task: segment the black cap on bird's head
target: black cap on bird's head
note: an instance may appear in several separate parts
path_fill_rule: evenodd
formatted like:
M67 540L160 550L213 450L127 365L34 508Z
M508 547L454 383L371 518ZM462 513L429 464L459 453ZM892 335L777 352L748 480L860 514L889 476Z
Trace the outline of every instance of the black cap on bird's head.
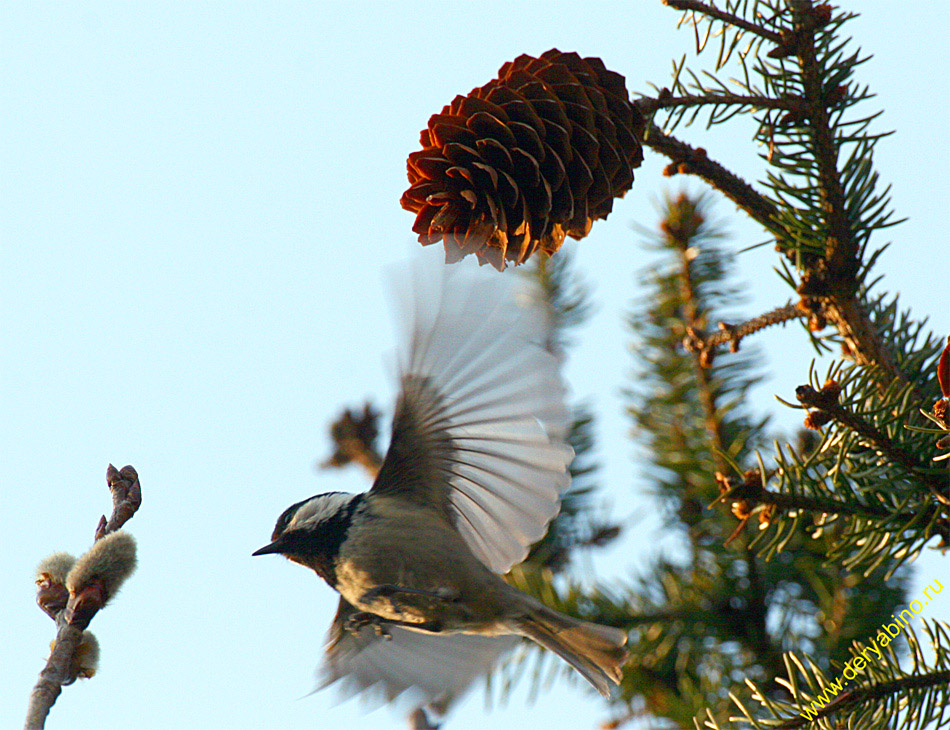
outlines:
M280 553L284 554L288 552L292 542L287 534L288 527L300 508L308 502L323 495L319 495L294 504L285 510L278 519L271 537L271 543L253 552L251 556L255 556L274 553Z
M293 505L283 512L275 525L271 543L255 551L253 556L275 553L282 554L291 560L311 568L331 584L335 585L335 572L333 567L340 547L346 536L354 513L363 500L363 494L356 495L338 492L332 492L315 496Z

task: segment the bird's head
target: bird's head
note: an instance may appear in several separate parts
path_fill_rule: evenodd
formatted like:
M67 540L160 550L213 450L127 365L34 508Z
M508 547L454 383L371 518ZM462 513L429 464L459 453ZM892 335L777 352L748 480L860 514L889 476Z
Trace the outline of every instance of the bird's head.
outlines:
M329 580L324 574L326 567L332 564L347 533L352 516L362 500L362 495L334 492L314 496L297 503L285 510L278 519L269 544L255 551L254 556L272 553L279 553L294 561L312 568Z

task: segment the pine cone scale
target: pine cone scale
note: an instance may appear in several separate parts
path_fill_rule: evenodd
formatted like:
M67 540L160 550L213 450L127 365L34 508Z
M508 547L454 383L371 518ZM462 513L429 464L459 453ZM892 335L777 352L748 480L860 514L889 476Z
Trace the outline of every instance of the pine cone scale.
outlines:
M510 150L510 159L517 179L520 180L523 188L528 188L524 191L533 190L541 185L542 180L540 167L537 159L523 149L515 147Z
M535 128L526 123L518 122L510 122L509 127L518 142L517 149L525 153L533 158L540 163L544 158L546 154L544 145L538 133Z

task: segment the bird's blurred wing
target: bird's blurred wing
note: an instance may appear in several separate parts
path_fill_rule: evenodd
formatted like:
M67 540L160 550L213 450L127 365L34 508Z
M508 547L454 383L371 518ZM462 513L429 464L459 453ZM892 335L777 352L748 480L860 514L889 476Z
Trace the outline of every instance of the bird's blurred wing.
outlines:
M342 692L349 695L366 693L369 697L390 702L407 690L417 704L437 704L443 709L467 690L477 678L488 673L502 655L518 644L517 636L485 636L469 634L427 634L389 626L390 639L383 639L368 625L355 634L344 628L345 620L356 610L342 598L328 635L326 655L318 673L319 689L338 682Z
M419 264L413 268L412 289L406 320L408 329L400 359L400 392L395 410L391 443L371 493L398 496L442 509L480 560L495 572L503 573L526 556L530 545L542 538L559 508L560 495L570 484L569 466L574 450L565 442L570 422L558 360L550 351L550 310L528 278L511 271L501 274L463 266L469 261L453 266Z

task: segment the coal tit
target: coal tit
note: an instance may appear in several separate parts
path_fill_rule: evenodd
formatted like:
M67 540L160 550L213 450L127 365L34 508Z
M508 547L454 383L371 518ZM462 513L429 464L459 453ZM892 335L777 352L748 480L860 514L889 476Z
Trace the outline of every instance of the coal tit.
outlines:
M391 699L406 689L415 689L429 706L442 709L524 636L562 657L604 695L621 680L627 635L622 630L581 621L558 612L509 585L500 576L526 557L530 546L543 537L559 509L559 495L569 486L573 449L565 442L570 422L558 359L551 351L550 311L539 294L523 276L421 263L413 268L406 336L399 364L399 388L389 448L373 486L363 494L327 493L293 504L278 518L270 543L253 554L278 553L314 571L341 595L322 670L324 685L341 680L357 692L374 686Z

